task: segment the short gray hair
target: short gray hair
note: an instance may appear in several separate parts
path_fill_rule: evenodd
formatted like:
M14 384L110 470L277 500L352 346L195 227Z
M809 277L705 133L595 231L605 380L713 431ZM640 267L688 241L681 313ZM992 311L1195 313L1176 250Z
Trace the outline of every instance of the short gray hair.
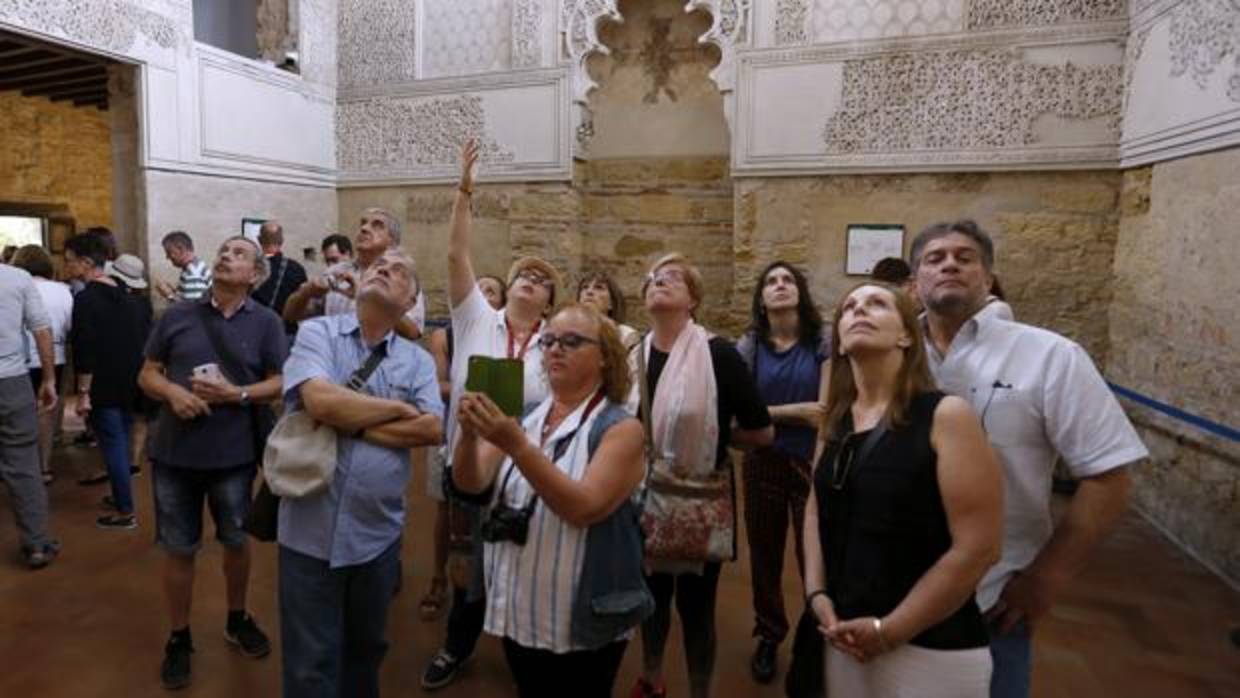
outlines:
M963 219L952 222L943 222L932 224L924 229L914 238L910 250L910 262L914 271L918 268L924 247L931 241L945 237L952 234L961 234L973 240L980 249L982 263L987 272L993 270L994 260L994 244L990 235L971 219Z
M402 228L399 219L389 211L382 208L372 207L364 210L363 214L375 215L383 218L393 242L394 246L399 245L401 241Z
M256 288L262 285L266 281L270 274L270 269L267 259L258 243L251 238L241 235L234 235L226 238L221 244L222 245L235 240L242 240L254 247L256 256L255 267L258 272L258 275L251 288Z

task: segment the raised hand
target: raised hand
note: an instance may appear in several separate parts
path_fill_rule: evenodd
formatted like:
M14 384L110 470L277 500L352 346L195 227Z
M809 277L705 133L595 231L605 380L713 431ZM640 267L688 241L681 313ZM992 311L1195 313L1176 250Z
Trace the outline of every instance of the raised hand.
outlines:
M472 193L474 182L474 169L479 158L480 154L480 147L475 139L470 138L465 140L461 148L460 163L461 161L461 176L459 184L459 189L467 194Z

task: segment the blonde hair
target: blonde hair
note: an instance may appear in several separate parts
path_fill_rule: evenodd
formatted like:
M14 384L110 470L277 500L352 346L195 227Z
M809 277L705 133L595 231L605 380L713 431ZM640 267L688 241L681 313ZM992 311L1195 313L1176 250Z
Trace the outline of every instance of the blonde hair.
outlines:
M871 286L883 289L893 295L897 312L901 318L904 330L910 335L910 346L903 348L903 360L896 378L895 390L884 417L892 427L905 425L907 418L907 411L913 399L919 394L935 390L936 385L930 373L922 333L913 302L901 289L887 283L868 280L854 285L842 296L833 313L831 323L831 345L834 355L830 361L828 395L825 418L822 425L820 439L839 438L844 416L848 413L858 394L850 361L840 353L842 349L839 327L847 298L859 288Z
M574 301L566 304L555 312L552 319L569 312L576 312L586 317L595 327L598 333L599 347L603 360L601 371L602 384L604 393L611 402L621 404L627 399L632 383L627 356L628 352L620 338L618 327L613 321L591 306L578 303Z
M677 252L672 252L657 259L651 267L641 287L641 294L644 299L655 274L663 267L674 265L680 267L685 273L685 282L691 298L694 302L693 312L702 306L704 291L704 284L702 276L697 267L690 263L684 254Z

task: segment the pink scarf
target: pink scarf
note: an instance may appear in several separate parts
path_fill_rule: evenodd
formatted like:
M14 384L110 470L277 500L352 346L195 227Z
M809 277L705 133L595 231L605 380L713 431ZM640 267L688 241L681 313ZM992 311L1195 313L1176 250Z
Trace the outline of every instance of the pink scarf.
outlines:
M705 329L690 320L675 342L659 378L651 409L655 472L681 479L699 479L707 477L714 472L719 431L717 407L718 396L709 344L709 336ZM653 337L648 337L641 349L648 357Z

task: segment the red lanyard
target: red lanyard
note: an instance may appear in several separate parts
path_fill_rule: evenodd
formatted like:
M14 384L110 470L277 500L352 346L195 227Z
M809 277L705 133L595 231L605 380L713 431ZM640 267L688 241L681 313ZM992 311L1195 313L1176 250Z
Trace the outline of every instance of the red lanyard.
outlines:
M505 323L507 331L507 358L523 359L531 342L540 329L542 320L540 318L533 327L522 344L518 352L514 356L514 333L509 319L505 313Z

